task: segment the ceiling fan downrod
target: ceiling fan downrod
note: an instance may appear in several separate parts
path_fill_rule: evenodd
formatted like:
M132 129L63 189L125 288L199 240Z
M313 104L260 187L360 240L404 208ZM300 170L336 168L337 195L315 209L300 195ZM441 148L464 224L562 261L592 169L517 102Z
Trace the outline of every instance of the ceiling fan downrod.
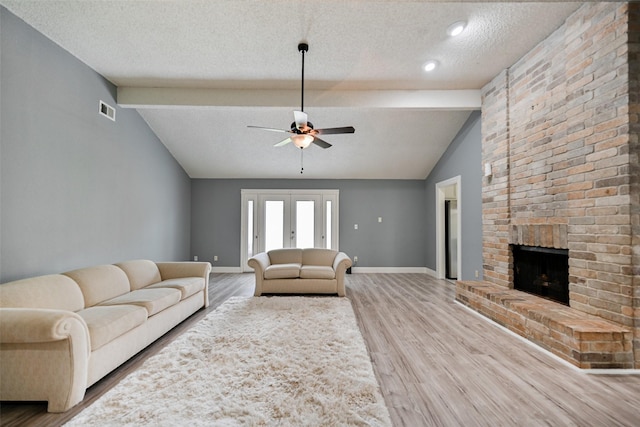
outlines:
M301 89L301 111L304 112L304 64L305 52L307 52L309 47L307 43L299 43L298 48L299 52L301 52L302 56L302 68Z

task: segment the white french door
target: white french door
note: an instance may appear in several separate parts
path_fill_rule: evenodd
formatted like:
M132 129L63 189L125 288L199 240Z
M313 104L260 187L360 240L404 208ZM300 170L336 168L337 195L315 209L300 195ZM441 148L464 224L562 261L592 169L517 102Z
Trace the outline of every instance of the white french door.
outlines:
M256 234L254 238L257 252L267 251L280 248L289 247L289 230L291 217L288 199L288 196L276 196L262 195L258 197L257 212L257 217L259 225L256 229Z
M285 248L306 248L313 247L338 249L338 190L242 190L242 260L243 270L249 270L245 263L253 254L274 249Z
M292 195L290 202L291 215L290 230L290 247L303 248L326 247L324 240L323 230L322 209L322 195Z
M319 244L322 245L322 211L322 199L320 195L277 195L265 194L258 197L257 214L259 222L259 228L262 232L258 234L257 245L258 251L266 251L283 248L302 248L315 247Z

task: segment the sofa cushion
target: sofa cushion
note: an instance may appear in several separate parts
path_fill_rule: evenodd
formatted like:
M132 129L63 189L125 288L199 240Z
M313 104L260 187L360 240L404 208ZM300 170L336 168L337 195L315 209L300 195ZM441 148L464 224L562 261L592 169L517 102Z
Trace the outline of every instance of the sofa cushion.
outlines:
M79 286L82 291L84 297L85 307L90 307L98 304L103 301L122 295L130 291L130 285L127 277L123 270L113 265L103 265L80 269L64 273L67 276L74 280Z
M95 306L77 312L85 321L89 330L92 351L96 350L116 338L144 323L147 318L147 311L142 307L134 305L117 305L115 306Z
M286 264L293 263L302 264L302 249L291 248L282 249L272 250L268 252L271 264Z
M79 285L68 276L57 274L29 278L7 283L0 285L0 306L8 308L34 308L53 309L73 311L77 311L84 308L84 298Z
M264 279L276 279L297 278L299 277L301 265L298 263L285 263L281 264L274 264L267 267L264 272Z
M335 272L333 268L328 266L302 265L300 272L300 278L307 279L335 279Z
M147 260L133 260L114 264L125 272L129 280L131 290L136 290L161 281L161 277L160 272L157 266L153 261Z
M197 293L205 288L205 280L201 277L187 277L183 278L165 280L146 287L146 289L163 288L171 288L179 290L181 293L181 299L183 300Z
M302 265L327 266L333 266L333 263L337 254L337 251L329 249L313 248L309 248L302 251Z
M156 289L142 289L130 292L115 298L105 301L100 304L102 306L125 305L134 305L144 307L147 311L149 317L165 309L178 303L181 298L181 293L178 289L164 288L158 288Z

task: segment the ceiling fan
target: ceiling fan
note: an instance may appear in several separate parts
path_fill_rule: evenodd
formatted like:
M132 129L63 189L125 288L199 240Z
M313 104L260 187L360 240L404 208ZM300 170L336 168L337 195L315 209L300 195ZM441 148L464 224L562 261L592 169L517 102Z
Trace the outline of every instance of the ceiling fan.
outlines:
M276 144L275 147L283 146L291 142L297 147L301 149L307 148L312 143L325 149L333 146L319 137L317 135L354 133L355 129L351 126L334 128L314 129L313 124L307 120L307 115L304 111L304 56L308 49L308 43L298 43L298 50L302 55L302 73L301 96L301 107L300 111L294 111L294 119L289 130L262 127L258 126L247 126L250 128L255 128L264 130L291 134L291 136Z

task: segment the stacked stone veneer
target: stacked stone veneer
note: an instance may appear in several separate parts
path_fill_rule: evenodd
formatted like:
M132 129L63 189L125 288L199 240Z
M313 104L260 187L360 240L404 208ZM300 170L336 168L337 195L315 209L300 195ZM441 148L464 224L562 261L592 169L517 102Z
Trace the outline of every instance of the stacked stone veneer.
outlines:
M513 288L513 265L510 244L528 244L569 249L570 306L577 311L597 316L631 331L633 336L632 365L640 369L640 175L639 154L640 114L638 73L640 69L640 4L616 3L585 3L555 32L483 88L482 119L483 163L491 163L493 175L483 179L483 243L484 277L487 282L507 288Z

